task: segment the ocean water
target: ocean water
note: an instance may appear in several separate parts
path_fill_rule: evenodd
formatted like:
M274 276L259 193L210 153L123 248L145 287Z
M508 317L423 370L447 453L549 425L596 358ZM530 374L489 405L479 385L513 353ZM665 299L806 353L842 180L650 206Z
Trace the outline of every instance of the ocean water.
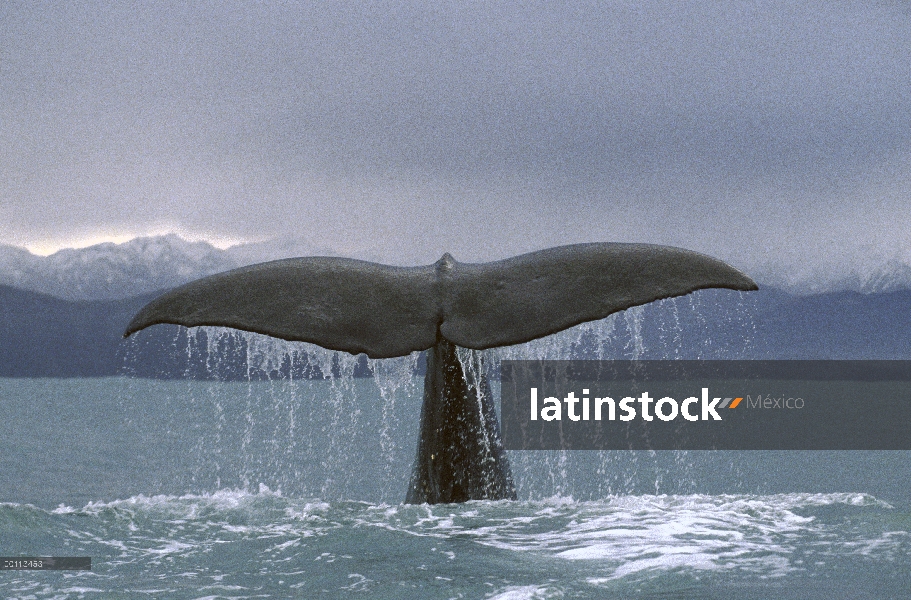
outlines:
M511 453L521 501L429 506L401 505L416 443L421 380L410 376L395 398L383 399L374 380L229 383L130 379L0 380L0 429L4 450L0 463L0 548L3 555L92 556L93 571L0 572L0 598L335 598L360 594L383 598L911 598L911 472L908 453L658 452Z
M423 379L412 374L417 356L375 362L376 378L353 378L354 359L308 348L325 362L336 360L338 376L326 380L233 382L116 378L94 379L0 379L0 556L91 556L92 571L0 571L0 598L501 598L911 598L911 452L509 452L520 501L412 506L402 504L416 448ZM573 338L555 337L524 347L489 352L487 361L541 354L562 359ZM254 336L249 339L250 364L263 367L287 350L285 344Z
M259 492L225 490L203 495L145 496L49 510L16 503L0 505L4 547L34 554L52 553L93 556L92 572L4 572L0 592L7 598L293 598L364 596L386 598L903 598L909 595L911 576L908 572L910 515L865 494L622 496L587 503L558 498L543 501L473 502L462 505L412 506L285 497L263 487Z

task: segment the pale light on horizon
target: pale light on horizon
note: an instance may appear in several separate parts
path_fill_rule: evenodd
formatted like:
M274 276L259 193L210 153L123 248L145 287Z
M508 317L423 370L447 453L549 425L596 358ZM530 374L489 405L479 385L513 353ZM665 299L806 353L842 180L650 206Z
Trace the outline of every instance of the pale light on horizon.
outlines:
M32 254L39 256L49 256L65 249L80 249L107 243L112 243L118 245L126 243L138 238L149 237L156 237L173 234L188 242L204 242L216 248L223 250L234 246L263 240L255 240L221 236L217 235L195 234L172 229L139 233L109 234L99 234L63 240L49 240L18 245L14 244L27 250Z

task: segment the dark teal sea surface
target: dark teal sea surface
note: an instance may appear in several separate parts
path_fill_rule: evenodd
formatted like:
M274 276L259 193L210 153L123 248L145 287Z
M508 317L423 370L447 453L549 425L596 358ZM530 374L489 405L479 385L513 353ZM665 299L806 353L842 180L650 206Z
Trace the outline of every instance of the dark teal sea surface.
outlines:
M415 450L423 380L412 372L417 356L377 362L372 380L349 377L352 365L342 361L340 378L318 381L241 382L161 381L123 377L100 379L0 379L0 556L91 556L92 571L0 571L0 598L501 598L911 598L911 452L510 452L520 501L412 506L402 504Z

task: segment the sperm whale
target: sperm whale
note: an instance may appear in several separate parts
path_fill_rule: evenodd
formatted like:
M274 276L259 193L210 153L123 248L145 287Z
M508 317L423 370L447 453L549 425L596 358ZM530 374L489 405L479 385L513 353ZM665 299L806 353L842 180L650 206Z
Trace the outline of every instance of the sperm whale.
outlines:
M480 350L530 341L631 307L708 288L723 288L746 291L759 289L749 276L713 257L679 248L644 244L594 243L556 247L483 264L460 263L447 253L432 266L399 267L339 257L304 257L261 263L196 280L163 294L142 308L129 323L124 337L156 324L224 326L376 358L389 358L427 350L427 366L417 454L406 498L409 503L440 503L484 499L514 499L516 494Z

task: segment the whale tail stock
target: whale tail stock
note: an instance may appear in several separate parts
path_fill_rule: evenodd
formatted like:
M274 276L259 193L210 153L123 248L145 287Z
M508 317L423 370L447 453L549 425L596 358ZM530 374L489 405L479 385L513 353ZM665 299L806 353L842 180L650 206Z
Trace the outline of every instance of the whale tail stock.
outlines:
M190 326L225 326L376 358L389 358L429 349L417 458L407 497L408 502L457 502L474 499L508 499L516 496L480 354L473 351L526 342L638 305L707 288L723 288L745 291L759 289L749 277L723 262L708 256L678 248L640 244L594 243L557 247L485 264L460 264L447 254L432 266L395 267L345 258L315 257L282 260L246 267L200 279L167 292L142 308L128 325L125 336L162 322Z
M406 499L408 504L454 502L478 499L516 499L516 493L506 453L502 443L492 395L482 357L479 352L458 347L444 339L427 351L427 371L417 453Z

